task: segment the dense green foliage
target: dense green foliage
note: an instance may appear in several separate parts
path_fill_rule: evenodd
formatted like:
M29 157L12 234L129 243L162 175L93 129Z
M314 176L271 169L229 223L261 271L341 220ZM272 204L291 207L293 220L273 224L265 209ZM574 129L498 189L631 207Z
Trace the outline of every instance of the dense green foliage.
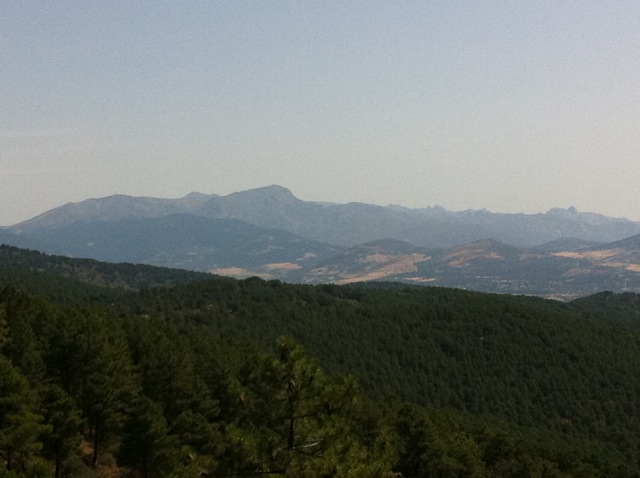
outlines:
M109 293L109 289L132 290L191 282L209 277L206 273L128 263L112 264L89 259L76 259L53 255L47 255L37 251L21 249L3 244L0 247L0 283L4 284L20 282L31 290L35 287L43 294L48 295L48 286L58 291L72 289L74 281L89 286L100 286L84 288L94 292L101 288L103 293ZM56 281L49 280L52 275L65 282L65 287L55 286ZM34 271L47 274L39 279L37 274L29 274Z
M378 285L350 286L297 286L252 278L242 281L218 278L187 284L125 292L58 278L54 271L37 273L6 264L3 282L9 282L13 269L17 286L0 289L0 464L0 477L45 476L175 476L389 477L401 472L404 477L552 477L639 476L640 446L637 405L640 401L640 333L634 320L640 309L638 295L601 294L569 304L533 298L473 293L449 289ZM138 270L124 268L118 271L126 284Z
M256 347L220 339L207 330L181 335L171 324L144 316L119 318L100 310L62 308L8 287L0 293L0 312L4 329L0 373L0 457L7 471L27 473L45 465L36 458L49 459L51 476L74 476L104 467L114 455L119 465L135 470L139 476L196 476L204 470L213 475L249 476L271 474L290 476L377 476L391 468L392 449L384 435L363 441L359 431L375 432L379 419L366 414L355 382L330 378L296 343L284 338L278 340L277 356L266 354ZM90 451L79 461L81 440Z
M629 452L636 456L635 415L640 392L640 381L633 371L640 369L640 335L607 321L586 317L582 307L534 298L481 294L449 289L409 287L373 288L325 286L305 287L251 279L245 281L217 280L166 290L144 291L138 313L168 317L185 328L202 323L224 336L251 338L267 346L281 334L291 335L319 359L330 373L355 375L368 393L377 398L389 396L431 407L449 407L474 413L490 413L526 426L537 426L618 443L621 434L626 437Z

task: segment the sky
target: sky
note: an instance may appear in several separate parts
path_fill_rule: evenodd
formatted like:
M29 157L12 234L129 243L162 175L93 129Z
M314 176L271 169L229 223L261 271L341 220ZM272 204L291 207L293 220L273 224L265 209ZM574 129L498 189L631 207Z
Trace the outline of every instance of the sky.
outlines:
M175 198L194 192L223 194L274 184L288 187L298 199L423 207L439 205L451 210L486 209L496 212L538 213L562 206L640 221L640 1L523 0L317 1L189 1L90 1L2 0L0 10L0 225L14 224L65 203L115 194Z

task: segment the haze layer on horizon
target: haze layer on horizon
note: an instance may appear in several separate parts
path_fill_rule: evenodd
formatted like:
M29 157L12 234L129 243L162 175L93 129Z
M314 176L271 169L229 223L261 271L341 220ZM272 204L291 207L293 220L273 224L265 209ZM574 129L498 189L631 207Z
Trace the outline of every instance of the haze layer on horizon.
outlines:
M439 205L452 210L487 208L495 212L543 212L553 207L575 207L614 216L640 219L640 160L640 28L640 3L631 1L537 2L437 2L302 2L123 2L3 2L0 6L0 37L3 44L0 134L0 225L13 224L65 203L118 193L160 197L180 197L192 191L221 194L272 184L284 185L301 199L340 202L355 201L416 207Z

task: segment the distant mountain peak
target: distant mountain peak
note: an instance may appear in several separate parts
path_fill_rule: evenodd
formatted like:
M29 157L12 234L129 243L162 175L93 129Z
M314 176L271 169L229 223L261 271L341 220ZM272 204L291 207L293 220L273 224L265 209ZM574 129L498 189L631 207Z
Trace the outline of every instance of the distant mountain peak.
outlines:
M194 191L192 192L191 192L184 197L184 199L195 199L209 197L209 195L207 194L195 191Z
M547 213L549 215L561 216L565 217L570 216L576 216L580 214L582 214L577 209L575 206L571 206L567 208L554 208L550 209Z
M235 192L228 195L229 196L243 195L244 196L262 196L277 197L291 199L297 199L289 189L285 187L278 185L273 184L268 186L260 187L238 192Z

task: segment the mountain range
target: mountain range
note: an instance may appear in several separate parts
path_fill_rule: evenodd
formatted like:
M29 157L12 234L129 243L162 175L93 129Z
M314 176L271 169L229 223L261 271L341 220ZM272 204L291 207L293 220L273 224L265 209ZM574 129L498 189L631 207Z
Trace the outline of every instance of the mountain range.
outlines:
M66 204L21 223L0 229L0 242L53 254L115 262L143 263L240 277L255 276L304 283L343 283L378 280L456 287L482 291L527 294L564 299L574 298L602 290L640 291L640 222L580 212L574 208L553 209L543 214L500 214L482 210L453 212L437 206L418 209L357 203L340 204L303 201L281 186L270 186L221 196L193 193L179 199L148 198L119 195Z

